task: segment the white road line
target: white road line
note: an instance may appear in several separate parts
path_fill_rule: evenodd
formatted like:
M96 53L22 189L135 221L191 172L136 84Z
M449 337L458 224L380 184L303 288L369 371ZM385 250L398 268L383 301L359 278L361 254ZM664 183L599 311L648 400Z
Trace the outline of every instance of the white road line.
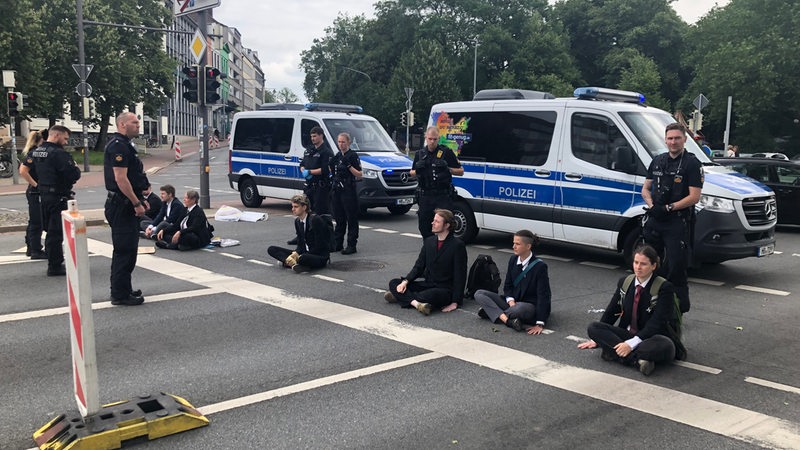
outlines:
M370 290L381 294L385 293L388 289L380 289L368 286L358 284L354 284L354 286Z
M793 253L792 256L799 257L800 257L800 254L796 253Z
M783 254L783 252L781 251L774 251L773 254L778 255Z
M342 283L345 281L344 280L323 275L319 274L313 274L312 277L326 281L336 282L338 283Z
M715 368L694 363L684 361L680 361L676 360L677 361L673 361L673 364L687 368L692 369L711 374L716 375L722 372L722 370Z
M796 394L800 394L800 388L796 387L773 382L753 377L747 377L743 380L746 382L767 387L784 391Z
M619 266L600 263L588 261L583 261L578 263L585 266L587 266L599 268L613 270L619 269Z
M236 296L322 320L440 354L576 394L610 403L749 443L755 442L770 447L790 448L800 441L800 429L797 423L694 395L652 384L644 380L631 379L607 373L581 368L550 360L522 351L444 331L417 326L394 318L362 309L311 297L302 297L275 287L214 272L201 267L148 255L141 255L137 262L137 266L191 283L218 289ZM89 251L111 258L112 245L89 238Z
M206 248L202 248L201 250L206 252L215 253L213 249Z
M770 289L768 288L764 288L745 285L738 285L734 288L748 291L768 294L782 296L786 296L790 295L790 292Z
M581 342L585 342L589 340L589 339L577 336L571 335L569 335L565 337L565 339L581 343Z
M723 286L726 282L722 282L713 280L709 280L697 278L690 277L689 276L688 281L695 283L714 286Z
M571 258L567 258L550 255L543 255L539 254L538 257L544 260L551 260L565 262L571 262L574 260Z
M67 306L26 312L0 315L0 323L46 317L64 314L68 314L69 310ZM175 293L164 294L149 296L145 294L145 303L152 303L171 300L182 299L214 294L222 292L215 288L205 288L189 291L183 291ZM109 301L92 304L92 310L100 310L114 307Z
M395 234L399 232L395 230L394 230L378 228L376 228L372 231L389 234Z
M471 244L470 247L472 247L487 250L493 249L496 247L489 245L485 245Z
M208 415L261 402L318 388L371 375L441 358L446 355L431 352L425 354L346 372L268 391L225 401L197 408L203 415Z
M402 237L403 236L422 239L421 238L423 237L419 234L411 233L401 233Z
M256 264L263 265L269 267L275 266L274 265L274 264L258 260L252 259L250 259L247 261Z
M239 255L227 253L225 252L219 252L219 254L230 258L237 259L243 259L243 257Z
M370 229L373 227L363 225L359 225L359 229Z

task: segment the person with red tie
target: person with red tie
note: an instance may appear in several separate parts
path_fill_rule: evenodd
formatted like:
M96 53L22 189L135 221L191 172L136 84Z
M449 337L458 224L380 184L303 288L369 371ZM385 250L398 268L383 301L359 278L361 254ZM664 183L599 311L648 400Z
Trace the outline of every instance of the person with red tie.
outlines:
M617 288L600 321L591 323L588 328L588 334L591 340L579 344L577 348L586 349L600 347L602 351L601 358L606 361L617 361L627 365L636 366L646 376L650 375L655 368L654 364L674 360L676 352L675 345L668 335L668 325L675 317L674 289L671 283L662 279L657 281L661 284L656 299L651 299L650 287L659 277L654 274L659 264L659 258L655 249L646 244L637 248L634 253L633 271L635 278L626 290L626 277L622 277L617 284Z

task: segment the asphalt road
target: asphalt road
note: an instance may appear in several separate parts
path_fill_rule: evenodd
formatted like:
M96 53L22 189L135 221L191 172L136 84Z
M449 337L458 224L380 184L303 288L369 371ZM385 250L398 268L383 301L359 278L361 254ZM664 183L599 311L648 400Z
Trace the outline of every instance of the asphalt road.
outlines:
M111 245L108 227L91 227L88 233L101 401L106 403L162 391L184 396L212 420L208 427L140 444L136 448L471 448L605 448L611 443L647 448L800 448L800 343L797 338L800 249L800 231L779 230L777 254L766 258L732 261L691 271L692 310L684 317L684 341L690 353L687 363L659 366L651 377L599 358L599 351L579 351L575 346L610 299L616 280L627 273L618 255L562 244L542 244L537 253L549 264L554 307L546 335L530 336L479 319L472 299L456 312L426 316L385 303L381 296L389 279L407 273L420 247L415 215L391 216L384 210L373 210L363 218L357 255L335 255L328 270L300 275L278 268L266 254L267 245L284 243L292 233L288 202L270 201L260 210L269 214L268 220L252 223L214 223L218 236L240 240L241 246L187 252L160 250L151 255L140 255L133 283L144 291L147 302L139 307L111 307L107 302ZM0 414L0 449L32 448L31 433L58 414L74 409L65 279L44 277L46 262L30 261L15 251L22 248L22 232L0 234L0 349L0 382L3 404ZM170 166L150 178L155 187L169 181L179 192L199 186L197 159ZM242 208L237 195L227 187L224 159L213 153L210 199L214 207L225 204ZM470 261L483 252L504 263L509 256L510 235L484 232L468 249ZM82 209L102 206L102 190L87 189L77 193ZM3 208L14 208L18 196L3 197Z

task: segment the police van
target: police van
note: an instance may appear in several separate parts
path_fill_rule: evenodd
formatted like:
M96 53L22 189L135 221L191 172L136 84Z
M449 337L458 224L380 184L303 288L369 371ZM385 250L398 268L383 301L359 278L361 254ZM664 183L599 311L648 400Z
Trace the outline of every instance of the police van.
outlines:
M234 115L229 146L229 185L239 191L242 203L248 207L259 207L265 197L288 199L303 192L304 180L298 168L306 147L310 145L310 129L318 126L324 130L326 141L336 155L338 151L336 143L339 132L348 132L352 139L351 150L357 152L362 164L363 181L357 183L360 209L387 207L392 214L405 214L413 206L417 180L410 175L412 161L399 150L377 120L364 114L361 107L350 105L310 103L304 105L296 104L264 104L257 111L241 112Z
M432 108L428 124L440 130L440 143L455 150L465 170L464 176L452 178L458 194L454 213L457 220L456 234L466 241L472 241L480 229L513 232L527 227L543 238L620 251L630 262L633 250L640 240L640 226L645 204L640 194L650 162L657 155L666 151L665 126L675 121L667 112L644 105L644 96L638 93L600 88L577 88L573 98L557 98L544 92L500 89L478 92L472 101L436 104ZM773 254L775 241L774 231L777 218L775 196L767 187L712 163L692 139L688 139L685 147L703 163L705 176L701 199L697 205L692 263L711 262Z

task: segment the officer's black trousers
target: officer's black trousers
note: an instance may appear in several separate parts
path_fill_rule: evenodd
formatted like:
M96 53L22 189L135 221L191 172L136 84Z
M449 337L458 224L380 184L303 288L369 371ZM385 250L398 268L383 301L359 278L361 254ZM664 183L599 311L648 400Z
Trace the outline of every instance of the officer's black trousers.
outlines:
M343 246L345 235L347 231L347 247L356 247L357 242L359 235L359 221L358 223L359 207L358 198L355 187L339 190L335 190L332 197L333 203L333 215L336 222L335 230L335 243L337 247Z
M657 334L647 339L644 339L630 355L620 362L632 363L639 359L657 362L674 360L675 354L675 345L669 337ZM618 344L632 337L628 330L602 322L594 322L589 325L587 332L590 338L596 342L599 346L608 352L616 353L614 347Z
M329 183L316 183L308 186L303 190L309 199L311 211L318 214L331 214L331 187Z
M29 250L33 252L40 252L42 248L41 236L43 231L42 214L40 196L38 192L31 192L29 188L26 192L26 197L28 205L28 224L27 224L25 241Z
M63 250L63 231L61 221L61 212L66 210L67 205L60 195L50 194L41 194L41 201L42 221L44 229L47 233L45 240L45 249L48 255L48 266L51 268L59 267L64 261Z
M424 194L420 194L418 202L418 228L423 238L433 235L431 224L435 214L434 209L446 209L452 211L454 207L453 201L449 194L434 195Z
M644 226L644 241L656 249L662 259L662 263L658 269L657 274L665 278L671 282L679 299L682 312L689 311L690 306L687 269L689 256L690 240L689 227L685 220L675 214L663 220L657 220L650 218Z
M105 204L105 216L111 228L113 249L112 256L110 283L111 297L117 299L127 299L132 291L131 277L137 261L139 221L130 202L108 199Z

